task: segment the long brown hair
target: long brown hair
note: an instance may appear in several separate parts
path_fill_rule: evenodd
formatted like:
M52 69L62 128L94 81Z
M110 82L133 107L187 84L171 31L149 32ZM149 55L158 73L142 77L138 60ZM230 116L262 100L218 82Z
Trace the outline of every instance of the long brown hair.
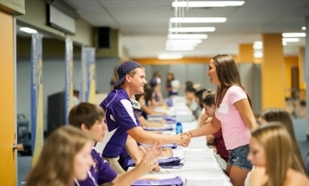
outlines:
M289 133L284 125L278 122L275 122L263 125L262 125L257 128L251 132L253 139L257 140L258 143L262 145L265 150L266 162L266 173L269 178L267 186L276 186L283 185L286 178L287 171L291 168L298 172L302 173L302 174L306 175L301 165L301 163L295 154L293 146L291 137Z
M217 86L216 103L216 107L220 108L219 107L226 92L231 86L236 85L243 89L246 93L251 107L252 107L250 98L243 85L241 82L241 80L237 65L233 58L229 55L225 54L219 54L215 56L212 59L216 68L217 75L219 80L221 84L220 86Z
M265 121L270 122L279 122L283 124L286 128L290 135L292 140L293 149L294 149L296 155L300 162L303 162L300 150L296 139L294 129L292 120L289 113L286 111L282 109L278 108L270 108L263 111L262 112L260 117L264 119ZM306 171L306 167L305 169L304 163L302 163L302 167L304 171L305 173Z
M53 132L48 138L43 148L38 161L29 174L26 182L26 186L74 186L74 159L76 154L89 142L91 142L91 138L79 129L72 126L62 126Z

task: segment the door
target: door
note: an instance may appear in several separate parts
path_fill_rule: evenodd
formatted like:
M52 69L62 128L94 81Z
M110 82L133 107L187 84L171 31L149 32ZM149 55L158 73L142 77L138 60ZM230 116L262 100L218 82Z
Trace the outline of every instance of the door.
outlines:
M1 32L0 37L0 98L0 122L1 126L0 135L0 185L13 186L17 185L16 182L16 165L17 153L13 149L13 145L15 142L15 116L16 118L15 109L15 80L14 41L15 34L14 33L14 25L15 25L13 16L5 13L0 10L0 28Z

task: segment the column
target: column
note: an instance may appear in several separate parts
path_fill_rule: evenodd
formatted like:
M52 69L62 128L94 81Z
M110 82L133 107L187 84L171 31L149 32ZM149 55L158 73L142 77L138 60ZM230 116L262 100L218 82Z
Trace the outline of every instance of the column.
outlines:
M263 46L263 55L261 72L262 98L262 110L267 108L272 107L284 108L284 100L285 102L284 93L284 84L285 80L284 75L284 59L282 41L282 34L263 34L262 38Z
M239 44L238 49L238 61L236 61L241 63L243 62L247 62L252 63L254 60L254 55L253 44Z
M306 30L305 48L305 60L304 65L305 81L307 85L309 82L309 16L306 16L305 21L305 25L307 29ZM306 107L307 107L306 111L306 115L307 131L307 141L309 141L309 111L308 107L309 99L309 94L307 91L306 94Z

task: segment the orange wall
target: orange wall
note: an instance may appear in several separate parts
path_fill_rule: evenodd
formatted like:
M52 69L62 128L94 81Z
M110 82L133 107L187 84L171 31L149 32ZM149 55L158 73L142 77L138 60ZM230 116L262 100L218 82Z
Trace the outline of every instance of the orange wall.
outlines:
M160 65L177 64L182 64L205 63L209 63L209 62L211 59L211 57L195 57L190 58L186 58L173 60L162 60L155 58L139 58L131 59L143 65ZM233 60L237 61L238 57L237 55L230 55L235 59Z
M15 84L14 61L14 33L13 29L14 21L13 16L4 13L0 11L0 28L1 32L0 37L0 82L1 88L0 99L1 103L0 112L0 119L1 127L0 134L1 138L0 143L0 185L13 186L17 185L16 182L16 162L13 150L12 151L13 143L15 142L14 138L15 128Z

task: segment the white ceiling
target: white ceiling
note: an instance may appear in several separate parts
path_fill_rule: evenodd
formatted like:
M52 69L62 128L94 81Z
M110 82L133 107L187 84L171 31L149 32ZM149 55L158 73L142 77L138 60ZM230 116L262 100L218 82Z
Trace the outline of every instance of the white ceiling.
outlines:
M238 54L238 45L241 43L252 43L261 39L261 33L302 32L301 28L305 22L305 16L309 16L309 0L246 0L244 5L240 7L208 8L192 8L184 11L184 17L228 17L225 23L189 25L184 23L183 26L216 26L216 32L208 33L208 39L205 40L192 51L182 53L187 57L208 56L212 56L219 53ZM166 52L165 45L168 32L169 22L169 18L174 16L174 10L171 5L174 0L64 0L66 3L75 8L78 14L93 26L108 26L114 29L119 29L122 35L122 41L124 46L128 49L130 57L135 58L157 57L157 53ZM305 39L303 37L300 42L286 45L284 48L285 55L297 55L299 46L304 46Z

